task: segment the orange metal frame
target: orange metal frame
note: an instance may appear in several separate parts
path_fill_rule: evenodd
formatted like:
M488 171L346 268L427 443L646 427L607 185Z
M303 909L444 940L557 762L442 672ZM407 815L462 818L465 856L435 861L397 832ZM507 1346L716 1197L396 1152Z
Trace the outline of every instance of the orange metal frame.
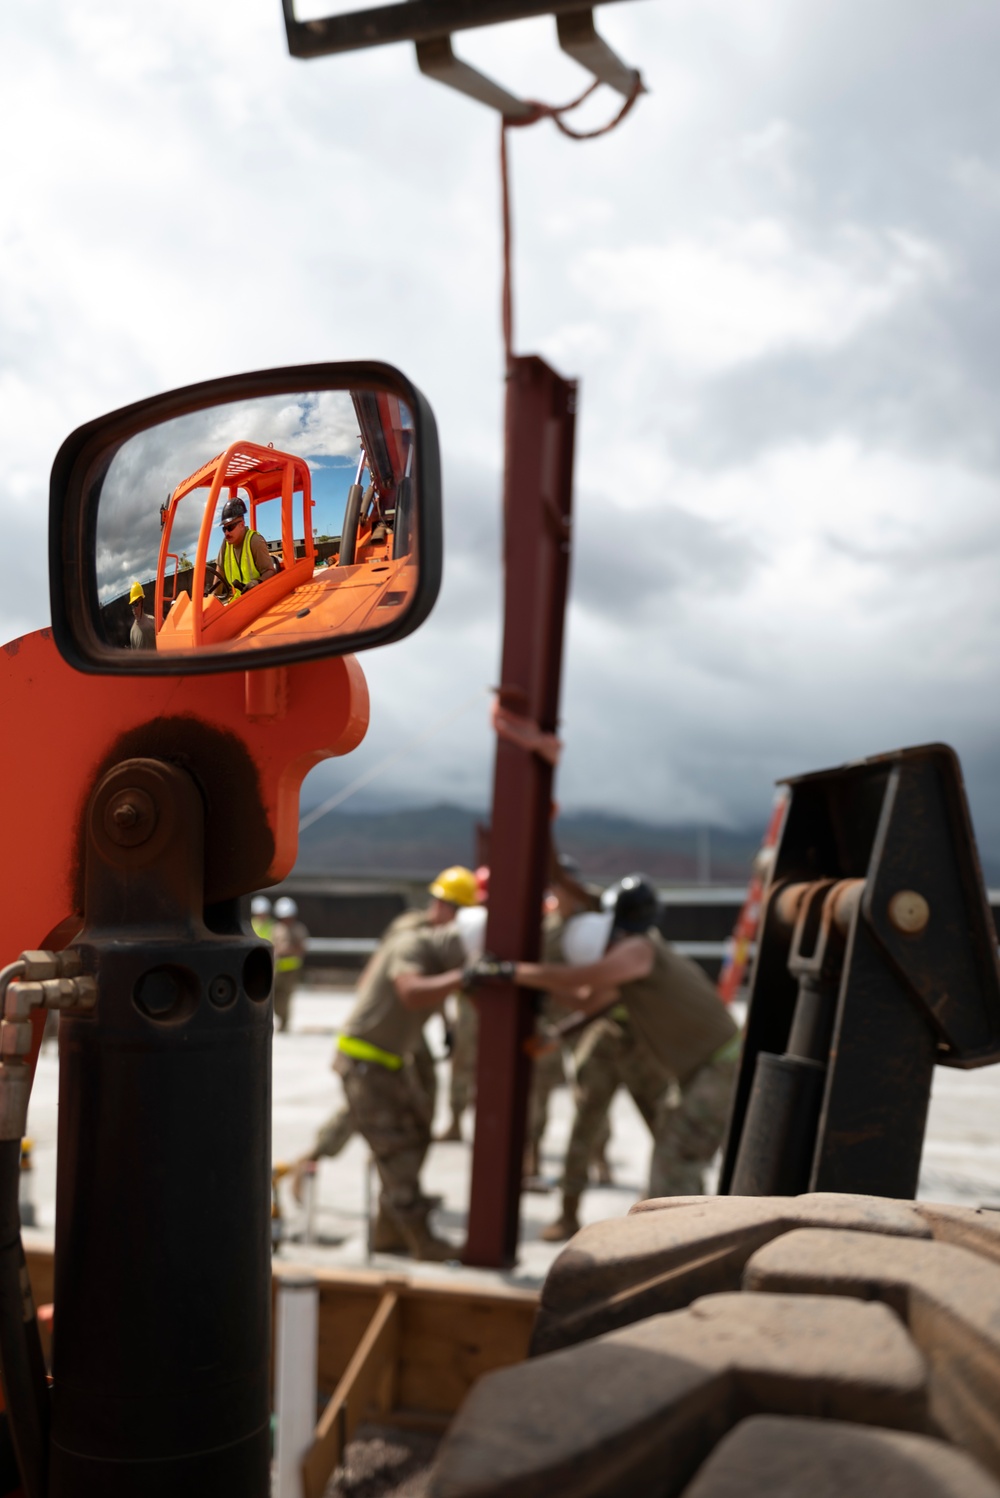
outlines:
M182 482L171 495L161 538L156 585L156 621L158 636L165 629L165 578L173 524L181 501L197 489L208 488L195 560L190 603L175 602L163 643L182 644L182 632L193 647L233 639L278 601L311 578L315 564L310 471L304 459L247 441L238 441ZM206 566L216 508L223 486L234 499L241 488L250 496L250 529L257 529L258 505L277 498L281 501L282 570L263 593L254 588L226 605L218 598L204 599ZM295 494L302 495L304 556L296 560L293 519Z
M237 441L184 480L169 497L157 562L155 618L158 650L180 652L207 646L214 650L258 648L264 651L283 636L325 638L390 622L410 605L418 581L418 560L414 554L394 557L394 536L373 540L373 517L361 517L354 565L317 570L312 521L311 475L305 459L246 441ZM204 597L209 547L216 509L223 488L234 498L242 488L250 498L250 526L256 529L259 504L281 498L282 568L274 577L224 604L218 596ZM166 586L172 530L180 501L200 489L207 490L190 591L172 597L172 608L166 613ZM407 463L397 398L378 395L381 436L392 472L384 480L395 483ZM294 506L297 495L302 498L304 556L295 558ZM368 454L370 473L377 460Z
M265 852L257 868L209 844L206 900L225 899L283 879L297 855L300 786L308 770L324 759L350 753L366 735L369 712L367 686L360 665L350 655L282 668L208 676L126 677L84 675L71 669L58 654L50 630L41 630L0 647L0 697L6 707L5 730L0 739L0 781L8 876L0 909L0 965L13 961L22 949L66 946L79 928L82 914L78 897L81 819L96 778L121 739L141 729L148 737L145 753L156 754L159 733L164 757L169 757L176 723L188 729L201 724L239 740L257 767L258 808L245 807L240 814L263 816L260 843Z

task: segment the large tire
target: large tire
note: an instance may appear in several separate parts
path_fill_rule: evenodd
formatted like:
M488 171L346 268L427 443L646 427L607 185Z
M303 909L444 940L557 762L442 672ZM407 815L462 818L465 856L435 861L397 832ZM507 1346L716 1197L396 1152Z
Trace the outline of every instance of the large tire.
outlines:
M817 1194L795 1198L685 1198L646 1203L627 1218L586 1227L566 1246L546 1280L531 1360L488 1375L475 1386L445 1437L429 1490L433 1498L598 1498L637 1493L692 1498L854 1498L860 1494L912 1498L1000 1498L1000 1212L861 1197Z

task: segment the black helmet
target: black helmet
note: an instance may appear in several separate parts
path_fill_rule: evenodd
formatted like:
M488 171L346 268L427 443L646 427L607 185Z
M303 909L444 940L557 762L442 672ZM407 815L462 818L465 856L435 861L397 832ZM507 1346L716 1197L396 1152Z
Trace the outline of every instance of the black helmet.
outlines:
M222 524L243 518L247 512L247 506L242 498L236 497L229 499L224 506L221 517Z
M631 874L606 889L602 897L602 906L604 910L613 912L613 929L630 934L642 934L658 923L659 903L655 889L642 874Z

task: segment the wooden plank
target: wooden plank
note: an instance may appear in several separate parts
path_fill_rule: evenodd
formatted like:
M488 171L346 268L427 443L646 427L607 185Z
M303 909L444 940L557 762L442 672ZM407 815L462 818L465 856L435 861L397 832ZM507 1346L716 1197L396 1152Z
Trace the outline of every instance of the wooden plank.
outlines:
M415 1280L374 1270L313 1269L319 1284L318 1386L321 1393L337 1395L369 1334L376 1314L389 1290L398 1299L398 1356L383 1360L365 1398L373 1414L386 1423L437 1429L458 1409L475 1380L485 1373L525 1359L539 1298L535 1292L458 1280ZM51 1243L26 1233L26 1257L36 1305L52 1301L55 1262ZM273 1283L284 1273L301 1273L300 1263L275 1263Z
M330 1394L337 1388L379 1305L384 1289L343 1289L320 1282L317 1374L319 1388Z
M390 1287L385 1292L370 1323L316 1429L314 1441L302 1464L304 1498L321 1498L331 1475L342 1459L344 1451L373 1399L384 1383L387 1368L391 1369L398 1360L401 1323L399 1292Z
M466 1297L403 1297L398 1403L402 1408L448 1414L457 1410L474 1382L484 1373L525 1360L535 1316L535 1304Z
M54 1253L51 1244L33 1242L33 1234L23 1234L27 1269L36 1306L52 1302L54 1289Z

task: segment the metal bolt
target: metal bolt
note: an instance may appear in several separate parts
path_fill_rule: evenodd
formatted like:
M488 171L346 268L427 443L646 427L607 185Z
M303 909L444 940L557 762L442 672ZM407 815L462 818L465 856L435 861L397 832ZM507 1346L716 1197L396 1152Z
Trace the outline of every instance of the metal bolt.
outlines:
M901 890L892 896L888 905L888 913L891 924L900 932L909 935L920 934L926 927L930 918L930 907L928 901L919 892L911 890Z
M237 992L237 985L230 975L219 974L209 982L209 998L213 1005L221 1008L227 1006L235 999Z
M183 971L168 965L146 971L137 981L133 993L134 1000L140 1010L152 1020L167 1021L183 1016L188 990Z
M122 847L136 847L148 842L156 828L158 817L156 804L148 792L138 787L127 787L111 797L105 805L103 816L104 830L111 841Z

